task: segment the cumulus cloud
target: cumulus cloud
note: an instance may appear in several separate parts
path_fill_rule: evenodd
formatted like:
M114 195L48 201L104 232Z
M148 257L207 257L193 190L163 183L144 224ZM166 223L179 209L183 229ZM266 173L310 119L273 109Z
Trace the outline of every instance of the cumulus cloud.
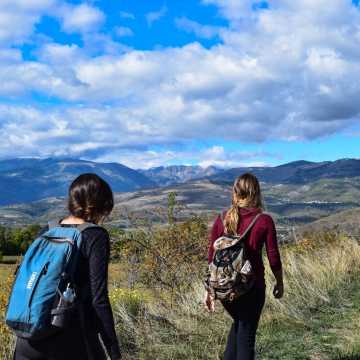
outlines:
M221 31L221 27L220 27L205 25L199 23L189 19L185 17L175 18L175 23L178 28L186 31L187 32L194 33L197 37L201 38L210 39L218 36L220 31Z
M134 14L129 12L121 11L119 14L122 19L128 19L133 20L135 19L135 15Z
M95 159L100 162L106 162L117 161L133 168L150 168L173 164L197 164L204 168L211 166L215 166L221 168L246 167L251 166L267 166L271 164L260 160L264 156L272 158L278 158L278 154L273 154L262 151L256 151L252 152L240 150L227 151L221 146L214 146L209 148L200 149L174 151L170 150L161 151L157 150L137 149L131 148L113 149L111 153L105 153Z
M260 150L252 152L240 150L225 151L222 145L199 149L193 146L189 149L180 150L151 150L153 144L172 146L174 137L180 132L175 133L171 126L155 123L151 124L141 121L141 117L133 111L125 110L121 108L91 107L63 107L51 111L31 106L9 105L0 105L0 134L2 141L0 145L0 154L12 149L11 156L53 156L79 156L91 158L100 161L117 161L136 168L147 168L172 163L197 163L204 167L215 165L221 167L228 167L261 164L266 164L258 159L265 157L275 158L279 155Z
M3 141L0 152L4 156L17 145L15 150L23 155L40 155L64 153L126 161L138 167L176 161L177 156L186 158L188 152L169 152L148 150L155 146L170 147L175 144L186 146L196 140L212 139L256 143L272 140L297 141L315 139L343 131L358 123L360 111L359 93L360 57L360 10L348 1L273 0L268 9L253 10L256 1L203 0L205 6L218 6L219 14L229 21L229 27L220 29L205 26L184 18L177 19L178 26L203 38L218 36L222 41L208 49L197 42L180 47L142 51L126 48L105 34L90 32L99 28L104 20L104 13L89 5L65 5L71 11L60 13L64 30L83 33L84 48L73 44L58 44L50 40L37 49L35 61L23 60L20 50L7 47L0 58L0 95L13 99L35 93L65 103L45 108L39 106L5 105L0 108L1 134ZM241 163L259 163L263 154L227 155L223 148L210 148L203 156L195 157L199 163L229 166ZM25 1L17 0L27 17L29 26L24 33L2 36L7 41L19 41L28 37L42 13L54 5L50 1L36 0L31 11L25 10ZM150 23L160 18L154 13L150 18ZM81 15L75 19L71 16L77 10ZM155 13L165 15L166 9Z
M85 33L91 31L97 30L105 20L105 16L104 13L95 7L85 3L78 4L80 5L75 5L65 4L58 9L58 15L61 19L62 25L63 30L67 32L76 32Z
M252 0L244 0L240 1L236 0L202 0L203 5L214 5L218 7L221 15L225 18L233 21L237 21L242 19L250 18L254 16L253 7L254 9L254 4L258 4L260 1ZM300 0L296 0L294 1L298 1Z
M166 15L168 10L166 5L163 5L162 8L156 11L150 12L145 15L147 22L149 27L151 27L153 23L159 20Z
M2 0L0 3L0 45L9 45L20 44L27 40L33 33L35 25L39 22L43 14L49 13L55 4L55 0L36 0L32 1L20 0Z
M258 151L252 152L239 150L231 151L226 151L223 146L214 146L202 152L199 161L199 165L203 167L214 166L225 168L241 167L256 166L265 166L270 165L264 161L260 161L257 159L264 157L279 157L275 154L273 154L262 151Z
M122 37L126 37L133 36L134 34L131 28L122 26L119 26L115 28L115 32L117 36Z

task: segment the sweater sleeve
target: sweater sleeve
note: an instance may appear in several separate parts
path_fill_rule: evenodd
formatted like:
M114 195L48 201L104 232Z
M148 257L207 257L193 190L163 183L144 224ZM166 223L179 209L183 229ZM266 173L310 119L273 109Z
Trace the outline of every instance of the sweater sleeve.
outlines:
M269 216L267 221L267 225L266 240L265 242L267 255L270 267L271 267L272 271L277 271L281 269L282 265L280 255L277 238L276 230L275 225L273 219Z
M214 255L214 250L213 246L215 241L221 236L222 236L224 232L224 228L222 220L220 215L218 215L214 222L208 238L208 262L209 264L212 260Z
M119 346L115 330L113 315L108 295L108 266L110 254L110 241L108 233L102 229L97 229L96 233L89 243L88 255L89 263L90 287L93 307L98 320L100 334L104 344L111 359L120 359L121 357Z

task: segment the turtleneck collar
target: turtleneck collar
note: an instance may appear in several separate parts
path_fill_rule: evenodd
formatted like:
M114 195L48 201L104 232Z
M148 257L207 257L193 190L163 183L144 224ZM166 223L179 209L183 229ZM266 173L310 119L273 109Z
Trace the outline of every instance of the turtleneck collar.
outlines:
M262 209L258 208L250 208L244 207L239 209L241 217L242 216L253 216L257 214L262 212Z

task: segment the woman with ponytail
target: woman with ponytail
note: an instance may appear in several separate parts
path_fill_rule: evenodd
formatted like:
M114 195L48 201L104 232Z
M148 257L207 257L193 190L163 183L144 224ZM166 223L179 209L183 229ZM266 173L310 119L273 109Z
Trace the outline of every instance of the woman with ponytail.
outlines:
M222 301L222 304L233 320L228 338L224 356L224 360L253 360L255 356L255 340L258 324L265 300L265 289L264 266L262 258L262 249L265 244L268 260L276 281L273 291L275 298L282 298L284 289L283 285L282 266L277 241L275 225L270 215L263 213L258 218L248 234L244 237L245 247L255 275L255 284L249 292L231 301ZM263 206L260 186L257 178L250 173L246 173L236 179L233 187L232 198L232 205L228 211L218 216L213 225L209 238L209 244L208 259L209 263L213 260L214 252L214 241L224 235L241 235L257 215L263 212ZM215 300L208 291L204 301L207 308L211 313L215 308Z

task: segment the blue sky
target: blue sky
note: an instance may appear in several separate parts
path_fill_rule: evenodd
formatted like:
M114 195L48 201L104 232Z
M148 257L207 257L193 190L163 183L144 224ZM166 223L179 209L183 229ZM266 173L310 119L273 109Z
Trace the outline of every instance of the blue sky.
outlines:
M333 160L346 157L359 158L360 118L360 38L358 1L342 0L279 0L267 1L239 0L129 1L102 0L84 1L44 0L3 0L0 6L0 133L3 140L0 146L0 158L29 156L44 157L52 156L84 158L99 161L116 161L135 168L174 164L216 165L226 167L264 165L274 165L301 159L316 161Z

